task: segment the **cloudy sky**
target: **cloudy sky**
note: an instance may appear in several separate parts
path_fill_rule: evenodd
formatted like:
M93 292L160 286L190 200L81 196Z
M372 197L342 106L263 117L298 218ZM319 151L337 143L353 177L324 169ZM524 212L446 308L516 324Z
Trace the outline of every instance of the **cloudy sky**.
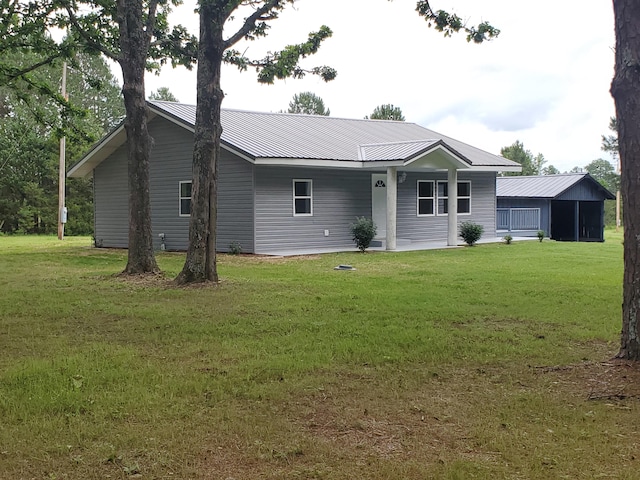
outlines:
M293 94L309 90L322 98L333 116L359 118L369 115L378 104L390 103L401 108L407 120L432 129L494 153L519 139L535 155L542 152L548 162L562 171L585 165L596 158L612 158L600 150L601 134L608 134L608 119L615 114L609 90L614 62L613 6L608 0L431 0L432 8L453 11L473 25L485 20L502 30L499 39L479 45L467 43L463 34L448 39L428 26L414 11L416 0L299 0L274 22L268 37L239 45L238 49L255 59L289 44L303 42L310 31L327 24L333 31L333 37L324 42L319 53L307 60L305 66L329 65L337 69L338 77L329 84L310 76L301 80L288 79L269 86L257 84L255 71L240 72L230 66L223 70L224 108L264 111L286 110ZM166 85L182 103L196 103L195 71L165 67L159 76L147 74L147 92ZM185 4L174 12L172 19L197 33L197 17L193 12L195 0L185 0Z

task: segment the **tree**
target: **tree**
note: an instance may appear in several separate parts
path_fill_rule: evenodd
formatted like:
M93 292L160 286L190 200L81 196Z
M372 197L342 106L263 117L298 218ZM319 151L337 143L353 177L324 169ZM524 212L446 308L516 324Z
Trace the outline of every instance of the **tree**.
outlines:
M616 191L619 186L619 175L615 172L615 168L608 160L602 159L597 159L586 165L584 169L587 172L606 188L612 191Z
M618 134L618 130L616 117L611 117L609 124L609 130L615 133L612 135L602 135L602 143L601 150L611 153L615 157L617 157L619 151Z
M615 72L611 87L611 92L615 102L621 171L623 207L625 212L624 219L624 264L621 343L618 358L640 361L640 207L640 133L640 37L637 33L640 29L640 3L634 0L613 0L616 40L615 55Z
M292 101L289 104L288 113L329 116L331 111L327 108L326 109L323 99L311 92L302 92L299 94L294 94Z
M403 115L400 107L396 107L391 104L384 104L376 107L370 117L368 116L364 117L367 119L391 120L400 121L405 121L405 117Z
M554 175L562 173L553 165L549 165L543 169L542 174L545 175Z
M326 66L306 70L299 66L299 61L315 53L323 40L331 36L331 30L325 26L310 34L307 41L297 45L289 45L280 52L272 53L260 60L251 60L233 48L242 38L252 40L266 35L269 26L267 22L277 19L280 12L289 4L293 4L295 0L199 0L200 35L198 49L197 100L194 142L191 216L189 231L189 245L184 267L176 279L177 284L207 281L218 282L215 250L216 238L218 161L222 128L220 122L220 110L224 95L220 87L221 69L223 61L235 65L242 70L252 67L258 71L258 82L270 84L275 80L290 77L299 78L308 73L317 74L327 82L336 76L335 70ZM466 26L458 16L441 11L432 11L428 1L418 1L417 12L426 19L429 24L447 36L462 30L467 33L467 40L479 43L497 36L500 32L485 21L474 28ZM249 8L252 13L246 17L238 30L225 39L223 33L225 25L239 7Z
M94 142L120 121L124 113L118 84L104 60L96 56L78 54L68 68L67 85L72 94L71 101L83 115L72 115L60 122L60 105L45 91L20 91L19 84L0 86L0 231L7 233L55 233L57 226L58 168L59 150L58 143L61 130L69 137L67 156L70 162L78 158ZM69 221L66 226L67 233L89 235L93 232L92 181L83 179L69 179L67 186ZM62 71L61 61L57 60L29 73L31 82L42 85L56 85L60 83ZM40 55L22 53L21 59L24 65L37 63ZM18 65L15 59L9 58L13 53L4 52L0 57L0 61Z
M169 56L175 64L191 65L194 40L186 36L184 27L175 27L170 33L167 18L171 4L177 5L179 0L59 0L66 10L69 20L61 22L63 26L68 26L88 51L101 53L119 64L123 75L123 92L126 115L124 126L127 136L129 207L128 261L123 274L155 273L159 271L154 254L151 224L149 165L150 146L152 141L148 131L144 75L146 68L160 66L153 60L164 63Z
M538 174L534 161L533 155L529 150L525 150L523 143L518 140L512 144L512 145L501 149L500 153L503 157L519 163L522 168L521 172L506 173L503 175L521 175L526 176Z
M179 101L169 89L168 87L160 87L157 91L153 92L149 95L149 100L154 100L174 102L178 102Z

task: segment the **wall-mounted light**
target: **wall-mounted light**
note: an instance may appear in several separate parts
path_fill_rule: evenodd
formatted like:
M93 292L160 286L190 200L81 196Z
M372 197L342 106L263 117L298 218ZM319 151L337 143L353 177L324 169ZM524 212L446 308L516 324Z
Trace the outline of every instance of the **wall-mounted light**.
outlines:
M407 177L407 173L405 172L401 172L398 176L398 183L400 183L400 184L405 182Z

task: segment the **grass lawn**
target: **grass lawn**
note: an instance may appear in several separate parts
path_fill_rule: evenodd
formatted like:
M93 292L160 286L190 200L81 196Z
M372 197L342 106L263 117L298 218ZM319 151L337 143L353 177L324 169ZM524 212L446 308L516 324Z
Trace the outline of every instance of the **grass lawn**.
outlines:
M0 237L0 478L5 479L459 479L640 478L640 370L633 365L609 360L617 352L621 320L622 234L607 232L606 243L515 242L439 251L325 255L286 259L220 255L221 285L175 289L169 281L182 269L183 254L158 253L158 263L167 276L129 280L115 276L126 264L126 251L91 248L89 238ZM356 271L334 271L338 264L353 264Z

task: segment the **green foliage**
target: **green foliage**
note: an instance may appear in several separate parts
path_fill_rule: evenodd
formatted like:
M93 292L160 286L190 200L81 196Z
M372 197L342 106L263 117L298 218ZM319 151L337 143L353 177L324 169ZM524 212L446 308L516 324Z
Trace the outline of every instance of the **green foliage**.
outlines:
M88 149L93 141L101 136L121 120L123 113L120 89L107 64L100 58L81 54L69 65L67 77L67 89L74 104L85 113L80 116L67 116L60 125L60 106L46 94L30 93L26 100L24 93L10 86L0 87L0 231L7 233L54 233L57 229L57 215L59 147L58 135L67 132L67 165L73 164ZM64 230L69 235L86 235L91 233L93 226L92 190L90 180L68 179L66 192L69 221ZM31 73L32 79L44 84L60 84L62 65L56 63L51 66L44 66ZM25 64L35 60L35 56L23 58Z
M464 221L460 226L460 236L464 241L467 245L472 246L480 239L484 231L484 227L471 221Z
M228 252L233 255L238 255L242 253L242 248L241 244L237 241L234 241L229 244L228 248Z
M503 157L516 162L522 166L521 172L507 172L503 174L506 176L523 176L540 175L544 173L543 166L546 162L543 155L540 153L534 157L530 150L525 150L523 143L517 140L512 145L501 149L500 153Z
M537 233L537 237L539 240L539 242L542 242L544 238L545 234L546 233L542 230L538 230Z
M513 238L512 236L508 234L503 237L504 242L508 245L510 245L512 242Z
M353 240L360 251L364 253L366 249L370 246L371 242L375 237L377 230L376 226L372 219L364 217L357 217L355 223L351 225L351 232L353 236Z
M583 168L587 172L602 185L610 191L615 192L620 189L620 175L616 173L615 168L609 161L602 159L594 160Z
M481 43L495 38L499 35L500 31L487 22L483 22L475 26L467 26L458 15L449 13L442 10L433 11L428 0L418 0L416 9L421 16L425 17L429 27L433 26L436 30L444 33L445 37L451 36L461 30L467 33L467 42Z
M175 95L170 91L168 87L160 87L157 91L153 92L148 96L150 100L166 101L173 102L177 102L179 101Z
M289 104L288 113L315 115L330 116L330 109L326 108L324 102L321 97L318 96L311 92L302 92L299 94L294 94L292 101Z
M607 135L609 136L602 135L602 143L601 150L611 153L616 158L619 154L618 129L616 117L610 117L609 130L615 134L613 135Z
M385 120L405 121L405 118L402 113L400 107L396 107L391 104L384 104L376 107L370 117L365 117L365 118Z
M554 175L562 173L553 165L549 165L543 169L542 174L545 175Z

